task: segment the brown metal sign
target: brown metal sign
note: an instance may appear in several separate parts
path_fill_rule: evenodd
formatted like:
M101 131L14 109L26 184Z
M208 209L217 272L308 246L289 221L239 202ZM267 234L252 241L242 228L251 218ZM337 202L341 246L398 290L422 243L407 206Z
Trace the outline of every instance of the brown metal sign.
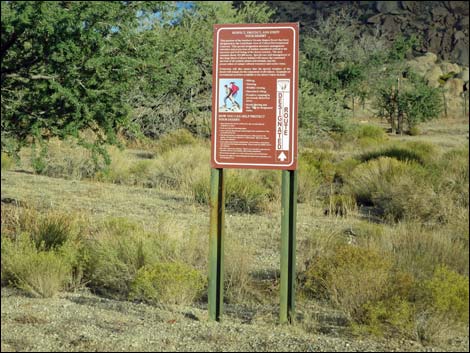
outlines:
M213 75L211 164L213 168L239 168L295 170L297 166L297 136L298 64L299 28L298 23L277 23L275 24L235 24L214 26Z

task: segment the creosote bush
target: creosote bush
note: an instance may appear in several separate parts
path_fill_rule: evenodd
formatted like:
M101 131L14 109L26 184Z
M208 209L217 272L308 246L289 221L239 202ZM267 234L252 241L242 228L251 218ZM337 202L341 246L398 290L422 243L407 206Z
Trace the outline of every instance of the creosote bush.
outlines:
M352 319L360 323L365 321L366 305L371 302L376 302L383 298L387 293L392 263L390 258L373 250L344 245L337 247L333 253L325 256L321 256L311 261L311 265L306 269L304 289L314 297L327 299L337 306L342 308Z
M178 262L171 262L169 263L156 263L152 265L147 265L139 269L134 278L130 286L130 291L129 298L132 300L139 300L154 303L183 305L184 304L190 304L201 296L206 284L206 278L200 272L184 263Z

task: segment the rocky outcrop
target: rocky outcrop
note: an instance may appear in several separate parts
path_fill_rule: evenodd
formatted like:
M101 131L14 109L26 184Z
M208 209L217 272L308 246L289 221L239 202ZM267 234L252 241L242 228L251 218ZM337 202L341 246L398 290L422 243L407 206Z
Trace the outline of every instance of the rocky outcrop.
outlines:
M357 22L351 25L353 31L372 31L377 29L385 39L392 41L400 34L406 36L415 35L421 39L422 45L415 54L420 55L427 52L436 53L439 59L467 66L469 65L469 3L465 1L319 1L301 2L273 1L267 3L275 8L280 21L300 21L301 25L306 29L314 27L320 17L324 18L343 10Z
M445 109L446 114L460 114L464 104L464 100L468 100L468 92L464 95L464 91L468 91L469 80L469 68L466 66L461 66L455 63L439 60L435 54L429 52L424 55L408 61L407 66L417 73L425 78L429 86L436 88L440 88L444 99Z

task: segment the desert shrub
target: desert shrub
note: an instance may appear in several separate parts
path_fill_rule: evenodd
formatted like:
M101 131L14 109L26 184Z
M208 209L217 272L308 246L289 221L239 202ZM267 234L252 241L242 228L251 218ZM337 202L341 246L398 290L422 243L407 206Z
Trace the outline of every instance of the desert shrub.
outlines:
M379 126L371 125L354 125L350 130L343 133L338 136L337 137L341 145L351 144L354 145L358 145L363 148L369 147L383 143L387 140L387 136L385 130Z
M130 291L129 298L132 300L141 300L149 302L167 304L190 304L200 296L206 285L206 279L200 272L189 266L180 262L173 262L171 263L157 263L140 268L130 286Z
M408 142L404 144L388 147L384 149L373 151L368 152L364 153L359 157L362 162L365 162L382 157L388 157L393 158L400 161L405 161L416 162L422 165L428 164L436 155L437 151L434 145L426 143L420 142Z
M106 221L97 232L95 236L87 241L85 245L86 262L84 275L90 288L96 292L107 296L119 298L125 298L129 295L130 286L138 270L146 265L151 265L168 258L173 254L168 250L169 243L166 234L149 234L136 224L120 218Z
M469 280L468 276L464 276L444 266L438 266L435 271L431 279L424 282L423 294L425 297L424 301L427 303L427 308L452 320L456 320L468 325L469 321Z
M75 259L73 255L77 250L70 244L62 247L53 251L48 251L37 248L30 235L26 233L22 233L13 239L6 237L2 237L2 282L5 281L21 289L32 296L39 297L52 297L72 282L72 271Z
M423 281L418 298L419 302L419 310L417 322L417 335L422 341L436 343L440 343L447 342L456 336L468 334L469 312L469 281L468 276L463 276L450 269L445 266L437 266L431 279Z
M426 227L420 222L404 222L397 224L393 227L385 227L381 237L373 237L369 238L368 243L371 247L394 254L394 266L400 270L409 273L419 281L431 278L434 272L435 268L438 264L444 265L458 273L468 275L469 259L468 236L468 223L464 219L459 230L454 226L447 225L442 227Z
M371 302L376 302L380 300L387 294L392 262L388 257L373 250L344 245L336 248L334 252L311 260L311 266L306 268L304 289L309 295L330 300L333 304L341 308L354 320L360 323L364 322L366 311L365 305Z
M366 138L375 140L379 142L384 141L386 138L386 134L383 128L373 125L364 125L360 126L357 126L353 131L354 135L359 139L361 139Z
M417 136L421 134L420 130L417 126L413 126L409 128L408 133L411 136Z
M353 330L358 332L366 332L380 335L391 333L415 337L415 329L417 314L417 307L415 301L418 283L412 273L400 270L396 267L394 253L375 249L372 245L365 249L354 245L341 244L336 241L332 243L326 251L316 252L316 256L308 259L305 270L301 272L302 292L309 298L327 300L345 312L351 320Z
M108 153L111 159L110 164L103 168L96 174L95 179L104 182L112 183L117 184L135 184L135 179L132 174L131 170L136 162L131 161L124 151L114 146L108 148ZM145 162L150 162L148 161L139 161L136 163Z
M236 212L247 213L257 213L265 210L269 208L271 203L279 198L281 187L281 181L280 174L273 171L253 170L230 170L225 172L224 176L225 194L225 201L226 209ZM203 204L208 204L210 196L210 177L202 174L200 176L188 181L194 200Z
M380 224L373 223L366 221L361 221L354 224L349 227L348 231L358 238L358 239L366 241L370 239L375 240L380 240L383 236L385 232L384 225Z
M185 129L177 129L179 130L174 130L163 135L159 139L156 146L156 151L161 154L166 152L176 147L180 146L193 145L197 143L197 139L192 135L192 133Z
M319 149L311 149L303 152L302 153L299 158L301 160L307 165L315 167L319 172L321 176L323 181L330 184L333 180L336 172L334 162L336 161L332 152Z
M389 298L375 302L370 302L364 305L364 318L363 325L353 325L353 330L361 332L364 331L380 336L386 333L400 334L411 338L415 338L416 313L416 309L414 304L403 298L398 296L393 296Z
M36 225L35 229L33 229L32 237L35 244L38 249L51 250L59 248L68 240L74 237L71 220L67 215L58 213L60 214L49 214L42 217Z
M210 150L205 144L196 144L176 147L158 156L155 161L155 167L149 178L149 182L156 186L161 186L180 190L189 197L193 197L193 191L192 187L195 182L206 180L209 184L210 176L210 169L209 165L210 157Z
M439 160L432 166L432 172L434 175L434 183L440 194L449 195L459 207L468 208L469 204L469 154L468 149L456 149L443 154Z
M298 195L297 199L299 203L309 202L313 201L316 197L317 192L320 187L322 180L321 174L315 165L304 158L304 154L300 154L299 158L298 173Z
M331 194L325 201L325 213L329 215L343 216L344 217L349 215L356 210L356 203L355 199L351 195L337 194Z
M334 180L342 184L344 181L348 179L355 167L359 165L361 163L358 159L352 158L347 158L343 160L336 163L336 169L335 173Z
M38 151L33 147L30 160L33 169L37 174L46 175L46 176L80 180L86 178L92 178L97 172L103 168L104 162L93 158L93 152L85 147L78 145L78 143L70 139L62 141L57 139L52 139Z
M356 167L346 182L345 191L350 193L355 197L359 204L374 206L377 212L385 219L393 221L404 219L419 219L425 221L445 221L445 203L443 199L438 198L435 189L427 182L427 171L418 164L400 161L387 157L381 157L362 164Z
M14 159L5 153L3 151L1 154L1 168L2 172L4 169L5 171L11 169L14 164Z
M244 174L246 173L234 172L236 173L227 174L225 187L226 193L226 208L236 212L255 213L262 211L275 191L270 189L268 186L259 179L253 173L247 178Z
M246 298L253 294L253 289L252 287L253 281L250 274L254 260L254 256L253 249L246 245L241 243L238 239L229 237L224 247L225 248L224 279L224 295L230 303L237 303L244 302Z

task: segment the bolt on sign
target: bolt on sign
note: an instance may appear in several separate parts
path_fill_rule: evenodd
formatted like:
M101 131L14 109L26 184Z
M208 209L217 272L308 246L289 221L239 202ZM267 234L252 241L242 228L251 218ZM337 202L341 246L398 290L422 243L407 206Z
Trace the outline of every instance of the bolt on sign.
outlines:
M274 24L235 24L214 26L212 138L211 163L213 168L242 168L295 170L297 166L297 124L299 27L297 23L278 23Z

